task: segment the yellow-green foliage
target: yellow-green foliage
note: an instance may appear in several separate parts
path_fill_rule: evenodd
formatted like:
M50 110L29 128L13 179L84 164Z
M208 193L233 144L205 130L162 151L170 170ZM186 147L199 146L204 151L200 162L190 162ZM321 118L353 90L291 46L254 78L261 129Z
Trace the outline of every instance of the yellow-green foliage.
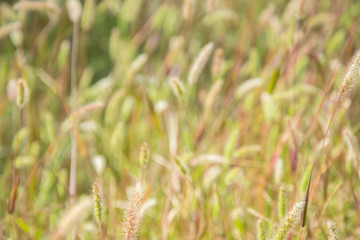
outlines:
M325 219L336 219L343 239L355 239L360 231L358 206L360 197L359 121L360 0L122 0L7 0L0 3L0 204L0 239L122 239L231 239L289 239L313 239L317 236L324 238L332 236L333 228L326 230ZM305 201L304 227L296 223L301 217L299 201ZM139 183L142 188L130 195L126 196L126 189ZM258 229L256 223L261 218Z

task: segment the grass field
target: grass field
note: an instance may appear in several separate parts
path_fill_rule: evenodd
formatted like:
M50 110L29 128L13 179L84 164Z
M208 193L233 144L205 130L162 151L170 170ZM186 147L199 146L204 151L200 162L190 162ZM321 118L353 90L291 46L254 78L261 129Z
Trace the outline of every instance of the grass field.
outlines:
M360 97L358 84L360 64L360 1L354 0L71 0L18 1L1 0L0 8L0 239L182 239L186 240L201 239L287 240L292 239L360 239Z

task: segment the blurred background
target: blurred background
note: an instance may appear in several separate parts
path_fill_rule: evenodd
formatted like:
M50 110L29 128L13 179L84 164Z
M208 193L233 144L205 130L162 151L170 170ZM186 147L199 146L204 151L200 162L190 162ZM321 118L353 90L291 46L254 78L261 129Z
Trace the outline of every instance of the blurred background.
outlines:
M46 1L0 1L0 143L0 239L122 239L128 188L140 181L143 187L144 195L140 209L139 239L256 239L256 221L264 218L267 236L272 237L287 212L304 198L313 162L319 161L313 184L305 228L295 225L286 239L330 239L326 224L329 219L336 221L341 239L357 239L360 234L360 208L359 97L357 82L353 82L350 92L338 100L338 93L346 66L359 46L360 1L352 0L200 0L87 0L81 1L50 0ZM103 213L101 223L97 223L92 207L84 207L80 214L71 217L71 205L91 195L94 180L98 183L101 193ZM145 165L141 160L143 142L147 143ZM77 161L76 176L71 175L71 161ZM69 192L75 183L76 191L72 197ZM24 97L19 105L19 93Z

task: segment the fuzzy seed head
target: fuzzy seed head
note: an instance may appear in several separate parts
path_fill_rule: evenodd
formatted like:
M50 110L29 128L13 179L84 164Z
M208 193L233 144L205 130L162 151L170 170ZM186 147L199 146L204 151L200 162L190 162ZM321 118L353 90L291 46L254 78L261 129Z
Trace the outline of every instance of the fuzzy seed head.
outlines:
M305 0L299 0L298 2L297 15L298 19L300 19L302 17L303 13Z
M274 168L274 179L275 183L279 184L283 178L284 174L284 163L283 159L279 158L276 161Z
M359 75L360 65L360 50L357 50L352 58L352 59L348 65L347 69L343 78L343 81L339 91L339 96L341 97L348 92L351 88L354 82L358 79Z
M279 193L278 206L279 219L283 219L285 217L286 211L286 197L284 188L283 185L280 189Z
M141 54L133 61L130 67L127 72L126 79L126 83L128 84L132 83L131 82L139 71L142 69L148 60L148 55L146 54Z
M330 220L327 222L329 234L329 239L332 240L340 240L337 227L335 222Z
M143 142L145 143L142 143L140 151L140 162L141 166L143 166L147 163L149 156L149 148L147 142Z
M128 200L129 200L127 208L125 212L124 223L123 222L124 238L126 240L133 240L137 239L139 225L140 223L140 216L139 211L141 204L141 203L143 196L143 191L142 187L140 183L137 183L136 186L131 189L128 196Z
M29 91L26 83L23 79L19 79L17 83L17 104L19 108L23 108L28 100Z
M305 206L305 202L300 202L296 204L295 205L291 211L289 212L287 217L284 221L282 225L280 227L277 233L276 232L275 240L285 240L289 230L295 223L296 219L298 219L298 218Z
M205 66L213 50L214 46L215 45L211 42L206 45L203 48L193 63L190 70L188 78L188 83L189 85L193 85L197 80L201 72Z
M97 219L98 224L101 224L102 214L102 206L100 193L98 185L96 181L93 183L92 190L94 202L94 206L96 221Z
M78 23L81 17L82 9L82 8L81 4L79 0L68 0L67 3L67 8L70 20L74 23Z
M263 219L259 219L257 223L257 239L260 240L265 240L265 223Z
M23 34L21 30L20 29L16 29L14 30L10 33L10 37L12 42L16 47L20 47L23 41Z
M134 72L138 72L144 66L148 59L148 55L146 54L142 54L138 56L131 65L130 67Z
M184 85L182 83L179 79L178 77L171 77L169 81L170 81L170 85L175 95L179 98L183 96L185 91Z

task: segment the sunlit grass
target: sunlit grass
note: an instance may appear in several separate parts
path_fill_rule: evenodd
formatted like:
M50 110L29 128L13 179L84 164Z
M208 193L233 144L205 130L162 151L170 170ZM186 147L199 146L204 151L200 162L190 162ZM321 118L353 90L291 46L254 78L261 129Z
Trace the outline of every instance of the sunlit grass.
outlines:
M360 2L353 0L314 1L218 0L151 1L141 0L70 0L38 1L0 1L0 183L2 187L0 194L0 239L309 239L356 239L360 234L360 212L359 97L357 83L359 79L359 42Z

